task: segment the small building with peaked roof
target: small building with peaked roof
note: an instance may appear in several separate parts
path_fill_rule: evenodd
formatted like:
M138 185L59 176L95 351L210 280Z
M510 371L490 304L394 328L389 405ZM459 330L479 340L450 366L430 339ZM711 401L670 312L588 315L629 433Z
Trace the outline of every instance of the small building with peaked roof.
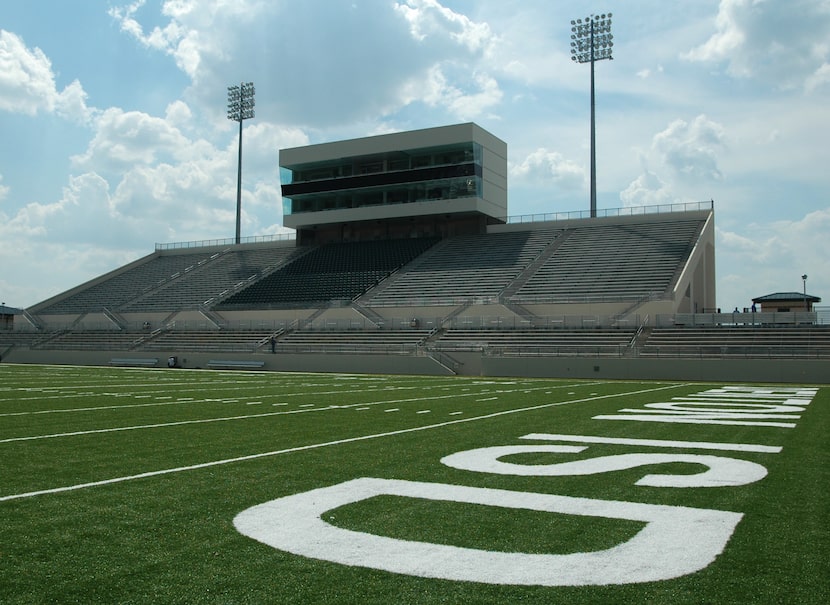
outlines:
M0 306L0 330L9 330L13 329L14 321L14 316L21 314L24 312L20 309L7 306L3 302Z
M761 311L774 312L801 312L805 311L809 312L813 310L813 304L821 302L821 298L801 292L780 292L758 297L752 299L752 302L761 306Z

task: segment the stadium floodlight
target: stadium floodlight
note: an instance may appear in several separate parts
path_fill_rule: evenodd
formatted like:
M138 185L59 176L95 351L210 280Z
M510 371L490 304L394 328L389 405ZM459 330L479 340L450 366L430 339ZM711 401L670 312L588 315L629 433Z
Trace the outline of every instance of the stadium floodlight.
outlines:
M613 38L611 31L611 21L612 13L597 15L591 15L583 19L571 20L571 58L574 62L583 63L590 63L590 152L591 156L590 161L591 182L590 187L590 217L596 217L596 191L595 106L594 63L599 60L606 59L612 60Z
M241 189L242 167L242 132L243 120L253 118L255 102L254 98L255 90L253 82L249 82L234 86L228 87L228 98L227 115L228 119L239 122L238 169L236 224L235 242L239 245L241 238Z
M806 284L807 279L808 275L804 274L800 277L802 277L803 285L803 294L805 307L805 311L809 312L809 309L807 301Z

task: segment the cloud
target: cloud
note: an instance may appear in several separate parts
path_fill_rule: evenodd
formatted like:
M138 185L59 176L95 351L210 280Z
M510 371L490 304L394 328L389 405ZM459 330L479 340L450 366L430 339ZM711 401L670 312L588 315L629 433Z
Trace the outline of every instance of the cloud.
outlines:
M806 79L805 86L806 92L811 93L822 87L830 85L830 63L823 63L817 70Z
M699 115L690 123L680 119L674 121L663 131L654 136L652 145L654 150L661 155L664 163L671 168L677 177L690 181L721 181L723 175L718 165L718 152L725 147L724 128L719 124L710 120L704 115Z
M408 0L404 3L396 3L395 8L409 23L411 36L421 43L429 38L435 37L448 39L464 47L471 53L481 52L485 54L491 53L498 42L498 40L487 23L479 23L472 20L465 15L453 11L434 0Z
M211 47L208 39L199 35L198 25L210 26L217 17L221 21L227 11L232 15L239 12L233 8L245 7L245 2L204 2L200 7L191 2L181 0L165 1L162 7L162 14L171 19L164 27L155 26L146 34L142 25L136 18L136 14L145 5L145 0L138 0L130 5L119 7L111 7L108 12L120 24L121 30L135 39L145 47L165 53L173 57L178 67L193 79L197 77L202 55L206 53L217 53L221 55L221 47Z
M574 162L565 158L561 153L543 148L539 148L527 156L520 162L509 166L509 174L511 181L515 180L519 183L529 184L555 185L558 190L577 190L584 186L586 178L585 173L581 166Z
M808 274L808 292L813 292L827 300L827 294L830 290L830 277L825 270L823 258L814 251L823 249L830 227L830 206L809 213L797 220L784 220L767 223L751 223L742 227L740 232L718 228L716 232L719 265L732 268L730 272L719 273L719 281L724 283L725 287L719 289L718 298L733 304L748 300L753 297L780 291L800 291L802 286L800 275Z
M59 200L47 203L33 202L20 208L11 216L4 216L0 236L7 241L47 242L60 241L69 246L95 241L98 250L141 249L153 241L179 241L229 237L233 234L236 209L237 139L235 130L218 130L221 146L190 135L188 126L195 121L188 105L180 100L168 105L164 118L113 107L100 113L94 123L94 134L85 152L72 158L72 166L80 173L70 177ZM283 128L267 122L246 126L243 135L243 223L245 234L264 234L281 220L281 199L276 161L277 149L308 144L308 136L297 128Z
M119 108L111 108L104 111L96 121L94 137L83 154L72 157L73 166L84 168L92 166L107 173L122 171L138 164L152 164L160 158L169 158L174 157L190 149L190 143L182 133L166 119L155 117L139 111L125 111ZM183 110L180 104L173 112L173 117L181 117Z
M827 69L830 51L827 41L830 36L830 4L823 0L790 0L786 2L755 0L721 0L715 23L716 32L703 44L682 55L685 60L727 64L727 72L734 77L759 79L777 88L815 87L816 82L827 82L822 75Z
M39 48L29 49L21 38L13 33L0 29L0 110L33 116L41 112L56 113L62 117L81 123L87 122L93 116L93 111L86 106L86 94L78 81L74 81L61 91L57 90L51 62Z
M667 204L676 202L677 199L669 186L665 183L654 173L650 171L644 165L644 172L628 185L619 195L624 207L632 207Z
M299 123L316 128L345 123L375 121L417 103L446 113L456 120L468 120L485 114L500 103L503 96L491 62L500 41L487 22L477 22L432 0L411 0L388 3L336 3L311 0L290 5L254 0L232 2L169 0L162 5L162 15L168 23L145 29L139 19L144 0L127 5L109 10L124 32L145 47L170 55L191 81L189 97L194 103L215 102L216 93L232 82L255 81L257 88L257 116L284 123ZM336 98L337 111L332 111L332 99Z
M451 65L442 66L436 64L420 77L412 77L401 89L401 106L420 102L430 107L439 107L452 114L454 119L465 121L474 119L500 103L504 94L495 79L484 73L473 73L470 77L458 76L450 79L445 73L446 68L453 69Z
M719 154L726 148L724 127L703 115L699 115L690 122L682 119L674 120L664 129L653 136L650 148L647 152L639 152L642 171L619 195L624 207L670 204L694 200L685 194L691 189L697 191L702 186L722 182L725 178L719 166Z

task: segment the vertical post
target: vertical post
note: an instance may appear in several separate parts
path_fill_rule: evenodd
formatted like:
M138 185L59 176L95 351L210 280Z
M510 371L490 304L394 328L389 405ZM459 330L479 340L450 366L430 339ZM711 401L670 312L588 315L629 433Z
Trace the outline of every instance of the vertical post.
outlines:
M594 19L591 20L590 61L590 217L596 217L596 150L595 146L596 142L595 111L595 68Z
M238 150L237 193L236 216L235 244L241 243L241 208L242 178L242 143L243 121L254 117L254 86L251 81L237 86L228 87L228 99L227 114L228 120L239 121Z
M604 59L612 59L613 39L611 32L611 21L612 13L598 15L591 15L585 18L571 21L571 57L574 62L583 63L590 63L590 217L596 217L597 211L596 158L595 84L595 62Z
M242 170L242 139L243 121L240 117L239 122L238 155L237 193L236 216L235 244L239 244L241 240L241 218Z

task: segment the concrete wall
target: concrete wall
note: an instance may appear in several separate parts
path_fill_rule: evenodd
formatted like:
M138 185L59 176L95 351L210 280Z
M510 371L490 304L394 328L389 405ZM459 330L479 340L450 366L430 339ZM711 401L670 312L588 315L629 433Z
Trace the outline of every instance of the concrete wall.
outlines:
M807 383L830 384L830 359L685 359L554 357L493 357L474 352L465 353L457 352L440 356L443 363L426 356L411 356L356 354L278 354L198 353L174 351L143 352L93 351L46 351L15 347L4 353L3 362L18 363L108 366L112 358L158 358L158 367L166 368L168 356L176 355L182 368L206 368L210 360L254 360L264 362L263 370L274 371L365 373L372 374L441 375L490 376L617 380L677 380L719 382Z
M696 359L610 358L507 358L487 357L482 359L482 375L564 378L576 378L612 380L679 380L717 382L807 383L830 384L830 359Z
M3 356L2 363L70 365L109 366L111 360L117 358L140 359L157 359L156 368L167 368L167 358L177 356L179 368L206 369L211 360L255 361L265 363L261 370L268 371L321 372L381 374L430 375L452 375L451 371L430 357L347 354L309 354L305 355L253 353L248 354L215 352L205 353L170 351L139 352L135 351L58 351L36 350L14 347Z

